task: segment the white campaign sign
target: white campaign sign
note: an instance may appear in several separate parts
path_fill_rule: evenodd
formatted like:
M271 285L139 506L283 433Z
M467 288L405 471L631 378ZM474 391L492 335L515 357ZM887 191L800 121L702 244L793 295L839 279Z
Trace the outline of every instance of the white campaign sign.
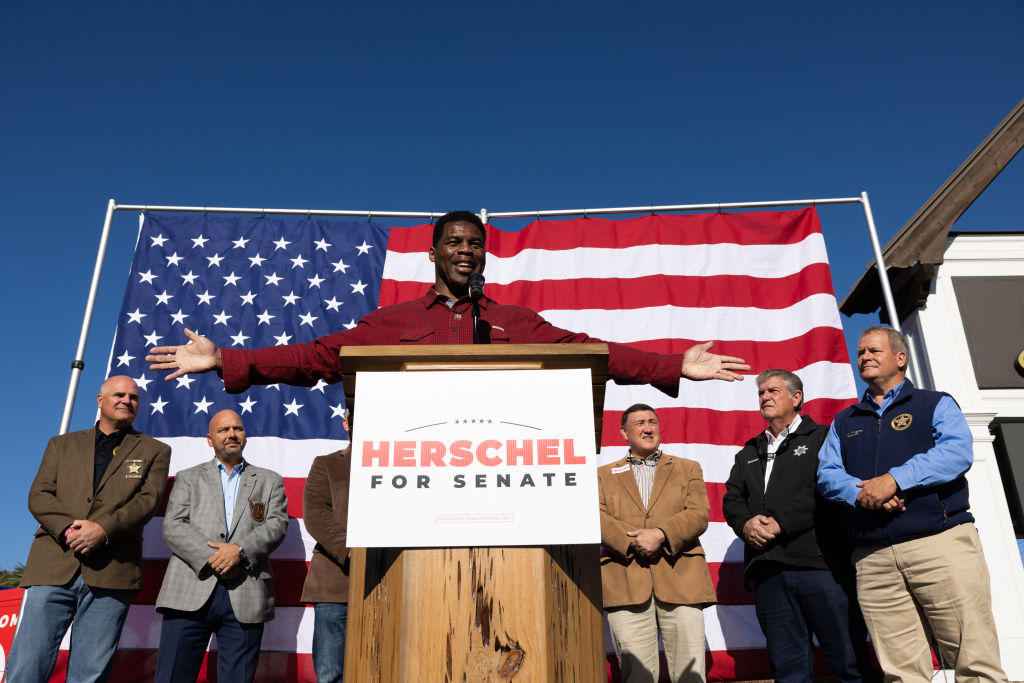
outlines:
M429 547L587 544L600 542L593 406L590 371L576 370L357 373L357 412L354 416L347 544L351 547Z

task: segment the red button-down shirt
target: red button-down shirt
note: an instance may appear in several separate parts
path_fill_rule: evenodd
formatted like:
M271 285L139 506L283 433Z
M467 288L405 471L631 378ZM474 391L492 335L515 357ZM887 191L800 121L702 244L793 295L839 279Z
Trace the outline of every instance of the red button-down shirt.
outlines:
M449 308L447 298L431 288L423 297L376 310L362 318L354 328L326 335L308 343L248 350L222 348L222 370L225 388L229 393L239 393L254 385L281 383L311 387L321 378L329 384L342 380L339 351L344 346L416 344L472 344L473 329L470 298L465 296ZM483 343L604 343L600 340L555 327L534 312L524 307L504 305L485 297L480 300L480 338ZM609 343L609 375L619 384L650 384L672 396L677 396L683 356L642 351L619 343Z

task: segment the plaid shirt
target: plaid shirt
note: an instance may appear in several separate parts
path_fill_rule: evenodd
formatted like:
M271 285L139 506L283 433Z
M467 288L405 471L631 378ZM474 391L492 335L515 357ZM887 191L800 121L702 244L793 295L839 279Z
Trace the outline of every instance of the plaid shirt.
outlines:
M311 387L321 378L329 384L342 380L338 349L344 346L415 344L471 344L473 332L470 298L465 296L449 307L447 298L431 288L422 298L382 308L367 315L352 329L326 335L308 343L248 350L222 348L223 379L227 392L239 393L254 385L281 383ZM480 301L480 335L483 343L602 343L601 340L555 327L527 308L503 305L485 296ZM619 384L650 384L671 396L677 396L682 363L681 354L661 354L639 350L623 344L609 343L609 375Z

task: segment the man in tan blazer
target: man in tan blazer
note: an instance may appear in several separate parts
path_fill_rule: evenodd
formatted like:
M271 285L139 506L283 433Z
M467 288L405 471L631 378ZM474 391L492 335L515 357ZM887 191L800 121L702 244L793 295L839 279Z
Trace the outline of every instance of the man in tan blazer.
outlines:
M303 511L305 528L316 542L301 596L301 601L314 604L314 629L312 647L313 666L319 683L339 683L343 680L349 579L349 550L347 546L347 525L351 445L344 449L314 459L307 477L303 495ZM350 433L348 418L343 418L344 429Z
M139 406L139 389L131 377L115 376L105 380L98 395L99 420L93 428L51 438L29 492L28 508L39 523L20 585L27 588L22 616L7 664L7 680L22 683L47 682L56 662L60 643L71 623L71 649L67 666L67 681L106 681L132 595L141 588L142 531L155 510L166 486L171 447L131 429Z
M655 410L645 404L634 404L623 413L620 431L631 448L627 457L598 468L602 540L601 570L604 606L624 683L653 683L659 679L658 634L662 637L671 682L705 681L705 657L703 608L717 601L699 537L708 527L709 503L699 463L660 452L660 428Z

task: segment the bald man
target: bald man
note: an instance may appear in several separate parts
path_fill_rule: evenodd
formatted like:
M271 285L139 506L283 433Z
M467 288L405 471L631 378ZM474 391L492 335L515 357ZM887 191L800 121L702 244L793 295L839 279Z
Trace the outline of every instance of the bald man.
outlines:
M95 427L51 438L30 490L27 507L39 523L20 585L27 589L22 616L7 664L7 680L28 683L48 681L56 662L60 643L71 624L71 648L67 665L67 681L106 681L133 593L141 589L142 529L157 508L166 485L171 447L131 429L141 400L136 382L127 376L114 376L103 382L97 397L99 417Z
M215 457L209 462L178 472L170 495L163 527L163 538L172 554L155 607L163 614L155 681L195 682L212 633L217 633L217 680L222 683L251 682L255 676L264 624L274 617L273 576L269 560L270 553L284 540L287 524L287 502L281 477L275 472L252 465L242 457L247 438L241 417L231 409L218 412L210 422L207 438Z

